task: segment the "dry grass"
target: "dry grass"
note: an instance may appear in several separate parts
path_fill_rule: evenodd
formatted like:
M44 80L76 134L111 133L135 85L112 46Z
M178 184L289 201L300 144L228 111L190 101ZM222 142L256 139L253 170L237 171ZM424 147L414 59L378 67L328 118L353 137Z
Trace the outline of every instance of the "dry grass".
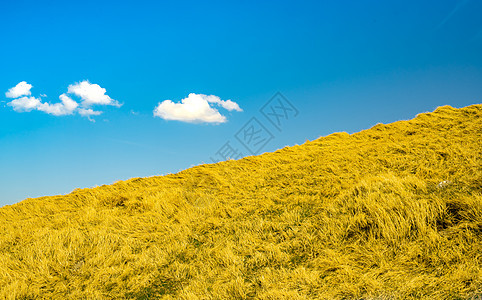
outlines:
M339 133L259 156L195 167L176 174L119 182L113 185L73 191L70 195L30 199L0 209L0 298L15 299L357 299L482 299L482 104L459 109L444 106L431 113L418 115L415 119L382 125L351 135Z

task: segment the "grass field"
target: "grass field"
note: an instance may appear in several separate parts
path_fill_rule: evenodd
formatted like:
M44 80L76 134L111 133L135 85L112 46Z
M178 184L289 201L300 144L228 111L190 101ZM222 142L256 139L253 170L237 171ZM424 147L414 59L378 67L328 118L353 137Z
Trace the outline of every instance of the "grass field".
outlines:
M378 125L355 134L337 133L298 145L258 156L194 167L179 173L160 177L138 178L90 189L78 189L67 195L30 199L0 209L0 298L21 299L482 299L482 104L459 109L444 105L432 113L422 113L412 120Z

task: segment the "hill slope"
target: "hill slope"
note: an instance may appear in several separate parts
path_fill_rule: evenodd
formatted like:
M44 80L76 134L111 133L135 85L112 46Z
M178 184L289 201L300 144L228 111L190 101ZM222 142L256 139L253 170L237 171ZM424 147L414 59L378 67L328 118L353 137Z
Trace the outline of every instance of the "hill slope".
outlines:
M297 146L285 148L272 153L209 165L198 166L173 175L130 180L96 188L77 190L68 195L30 199L0 209L0 297L14 299L52 298L57 299L309 299L313 298L386 299L455 299L475 297L482 293L482 104L459 109L444 106L431 113L420 114L415 119L382 125L354 134L337 133Z

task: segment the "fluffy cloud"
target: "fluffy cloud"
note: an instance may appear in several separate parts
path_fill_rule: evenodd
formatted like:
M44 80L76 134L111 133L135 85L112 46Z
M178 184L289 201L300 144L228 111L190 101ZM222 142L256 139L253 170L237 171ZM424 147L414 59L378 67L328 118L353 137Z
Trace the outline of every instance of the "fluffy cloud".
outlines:
M198 95L201 96L207 101L210 103L214 103L220 106L229 111L233 111L234 110L240 112L242 111L238 104L230 100L221 100L218 96L212 95Z
M117 101L109 97L106 93L106 89L103 88L96 84L92 84L87 81L83 81L72 85L69 85L68 89L68 93L70 93L80 97L82 100L82 106L87 107L94 105L111 105L119 107L121 106Z
M52 104L48 103L40 103L37 109L40 111L57 116L70 115L72 115L77 108L79 106L77 102L76 102L66 95L64 94L63 94L58 97L61 101L61 103Z
M227 119L215 108L211 107L210 103L218 105L230 111L234 110L238 111L242 111L238 104L230 100L222 100L218 97L213 95L207 95L191 93L187 98L182 99L180 103L175 103L170 100L166 100L158 104L154 111L154 116L156 116L166 120L174 120L193 123L201 122L210 123L224 123Z
M23 81L19 83L14 87L10 88L5 94L7 98L17 98L23 96L27 96L31 95L30 89L32 88L32 85L31 85L24 81Z
M102 111L95 111L91 109L80 108L79 111L78 109L80 115L85 116L92 116L99 115L103 113Z
M7 104L13 108L17 112L29 112L33 110L38 110L46 113L51 114L56 116L69 115L73 114L75 110L78 106L78 103L74 101L70 98L64 94L59 97L62 102L54 104L43 102L39 99L34 97L23 97L13 100Z
M95 111L91 109L79 108L78 112L80 116L86 117L91 121L96 122L90 117L94 116L97 116L102 114L104 112L100 111Z
M61 102L53 104L46 102L42 102L41 98L29 97L26 96L31 94L30 90L33 86L23 81L7 91L6 96L12 98L18 98L11 101L7 104L12 107L15 112L29 112L33 110L41 111L56 116L72 115L77 113L81 116L86 117L92 121L91 117L100 115L103 111L96 111L90 108L92 105L111 105L119 107L119 103L108 96L105 89L96 84L92 84L87 81L83 81L69 86L68 91L69 95L64 93L59 96ZM71 98L71 96L78 96L81 100L80 104ZM46 97L42 93L41 97Z
M12 107L14 111L19 112L28 112L38 108L38 107L41 103L42 102L38 99L34 97L27 97L25 96L20 98L13 100L6 105L8 105Z

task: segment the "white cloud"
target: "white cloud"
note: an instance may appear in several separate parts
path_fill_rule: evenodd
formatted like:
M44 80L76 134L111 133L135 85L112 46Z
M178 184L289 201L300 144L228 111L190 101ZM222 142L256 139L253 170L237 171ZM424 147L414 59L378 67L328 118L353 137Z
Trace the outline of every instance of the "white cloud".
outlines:
M23 81L19 83L14 87L10 88L5 94L7 98L17 98L23 96L27 96L31 95L30 89L32 88L32 85L27 83L26 81Z
M78 106L78 103L71 99L71 98L64 94L63 94L59 96L61 103L52 104L48 103L42 103L36 108L40 111L57 116L70 115L72 115Z
M78 106L78 103L74 101L64 94L63 94L58 98L62 99L60 103L51 104L49 103L43 102L39 99L34 97L23 97L15 99L8 103L16 112L29 112L33 110L37 110L40 111L57 116L67 115L71 115L75 110Z
M119 107L122 106L117 101L109 97L106 93L106 89L103 88L96 84L92 84L88 81L83 81L72 85L69 85L68 89L68 93L73 94L78 96L82 99L82 103L81 103L83 107L89 107L92 105L111 105Z
M61 102L53 104L46 102L42 102L41 97L47 97L42 93L39 98L31 97L26 97L31 95L30 89L33 87L24 81L9 89L5 95L10 98L17 98L6 104L10 106L17 112L29 112L33 110L37 110L49 114L56 116L72 115L76 113L83 117L86 117L92 121L91 117L100 115L103 111L96 111L90 108L93 105L111 105L119 107L122 105L108 96L105 89L96 84L92 84L87 81L84 81L68 86L68 94L78 96L81 100L80 104L65 93L59 96Z
M170 100L166 100L158 104L154 111L154 116L162 118L166 120L174 120L194 123L198 122L213 123L223 123L227 121L226 117L220 114L218 110L210 106L210 103L214 103L230 111L233 110L242 111L238 104L230 100L225 101L216 96L191 93L187 98L182 99L180 103L175 103Z
M91 109L88 109L80 108L78 111L80 115L86 117L95 116L99 115L103 113L102 111L95 111Z
M87 117L90 121L95 122L91 117L93 116L97 116L102 114L104 112L100 111L95 111L91 109L79 108L78 112L80 116Z
M35 109L41 104L40 100L34 97L27 97L25 96L20 98L12 100L12 101L7 104L8 105L12 107L14 111L19 112L27 112L31 111Z
M210 103L214 103L228 110L229 111L235 110L239 112L241 112L243 111L236 102L234 102L230 100L221 100L218 96L212 95L199 95L201 96Z

